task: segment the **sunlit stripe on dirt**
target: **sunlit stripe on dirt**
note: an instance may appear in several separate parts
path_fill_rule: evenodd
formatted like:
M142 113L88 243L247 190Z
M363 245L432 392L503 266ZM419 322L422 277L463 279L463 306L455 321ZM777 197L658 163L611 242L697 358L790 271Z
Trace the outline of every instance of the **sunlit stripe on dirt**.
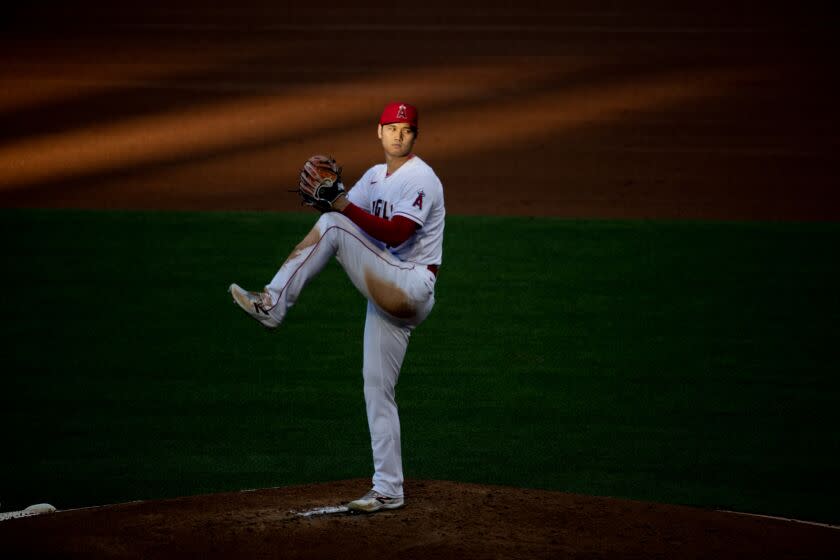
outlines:
M158 47L145 44L140 47L103 45L92 43L79 45L46 45L33 48L29 45L19 58L8 52L4 54L4 64L0 69L0 111L15 111L36 109L40 106L105 93L123 88L142 87L157 84L168 84L186 76L199 76L205 72L242 62L255 55L244 50L216 48L190 49L169 45Z
M477 154L531 146L538 158L540 143L550 142L583 127L598 126L634 116L639 111L660 112L683 103L693 103L700 99L714 99L728 94L744 73L709 69L674 74L645 76L611 84L562 86L562 82L551 87L485 101L472 101L433 105L421 105L421 130L417 145L418 154L433 165L436 161L457 159ZM224 198L235 183L238 196L275 196L279 187L294 188L295 172L307 154L297 143L281 143L209 161L187 164L176 170L168 170L163 176L168 184L179 184L198 171L212 179L203 185L202 196ZM329 134L316 142L308 142L306 149L326 149L348 167L355 162L368 161L378 153L374 126L361 130L357 128Z
M572 61L548 73L538 61L526 63L511 60L485 65L472 63L409 70L369 78L298 88L285 93L267 94L218 103L200 104L182 110L28 139L0 148L0 191L45 181L71 178L80 174L100 173L213 152L237 145L256 143L281 136L292 142L301 134L327 133L343 126L373 131L383 99L400 98L410 91L412 101L423 106L467 106L500 89L516 90L517 84L547 81L580 68L585 62Z

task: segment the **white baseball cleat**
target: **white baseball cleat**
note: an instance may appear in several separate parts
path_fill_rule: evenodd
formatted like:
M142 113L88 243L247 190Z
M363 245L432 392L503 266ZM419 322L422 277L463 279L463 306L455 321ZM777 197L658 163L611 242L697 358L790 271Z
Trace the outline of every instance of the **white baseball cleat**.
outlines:
M347 504L348 509L352 511L371 513L381 510L390 510L400 508L404 506L404 498L394 498L386 496L373 490L371 490L362 497Z
M273 329L279 326L279 322L269 315L269 310L272 306L269 294L265 292L253 292L245 290L235 283L230 285L228 290L231 294L235 303L250 316L258 321L265 327Z

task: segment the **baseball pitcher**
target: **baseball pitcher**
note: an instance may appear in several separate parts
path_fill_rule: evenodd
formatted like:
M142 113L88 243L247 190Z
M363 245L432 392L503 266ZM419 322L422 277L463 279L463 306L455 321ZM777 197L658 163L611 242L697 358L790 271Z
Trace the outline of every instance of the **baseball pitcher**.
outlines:
M298 191L304 202L323 213L314 226L295 248L262 292L250 292L233 283L229 289L235 303L249 315L269 329L279 326L305 286L335 256L356 288L367 300L363 361L364 390L374 467L371 491L348 504L350 510L369 512L403 507L404 498L399 416L395 396L395 389L412 330L428 316L433 307L436 279L442 259L445 210L442 184L430 166L412 152L418 136L418 111L414 106L404 103L390 103L382 111L377 132L385 154L385 162L371 167L348 192L341 181L341 167L329 156L316 155L306 161L301 171Z

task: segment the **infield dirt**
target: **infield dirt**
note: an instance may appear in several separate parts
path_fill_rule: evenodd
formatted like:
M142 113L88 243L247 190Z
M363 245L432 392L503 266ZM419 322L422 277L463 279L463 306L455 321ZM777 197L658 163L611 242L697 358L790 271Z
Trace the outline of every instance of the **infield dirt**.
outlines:
M0 540L9 558L352 558L381 556L414 559L447 558L477 559L492 558L738 558L827 558L840 547L840 530L685 507L543 491L438 481L407 481L407 506L400 510L370 514L338 514L303 518L295 512L344 503L367 488L368 481L359 479L322 484L211 495L92 508L0 523Z

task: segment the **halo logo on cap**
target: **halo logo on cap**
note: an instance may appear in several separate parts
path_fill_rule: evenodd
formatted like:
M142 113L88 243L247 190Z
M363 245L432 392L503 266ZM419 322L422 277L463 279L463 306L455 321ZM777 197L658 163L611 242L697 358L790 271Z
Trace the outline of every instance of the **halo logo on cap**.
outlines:
M380 120L381 125L396 123L407 123L411 126L416 128L418 125L418 110L412 105L400 102L395 102L387 105L383 111Z

